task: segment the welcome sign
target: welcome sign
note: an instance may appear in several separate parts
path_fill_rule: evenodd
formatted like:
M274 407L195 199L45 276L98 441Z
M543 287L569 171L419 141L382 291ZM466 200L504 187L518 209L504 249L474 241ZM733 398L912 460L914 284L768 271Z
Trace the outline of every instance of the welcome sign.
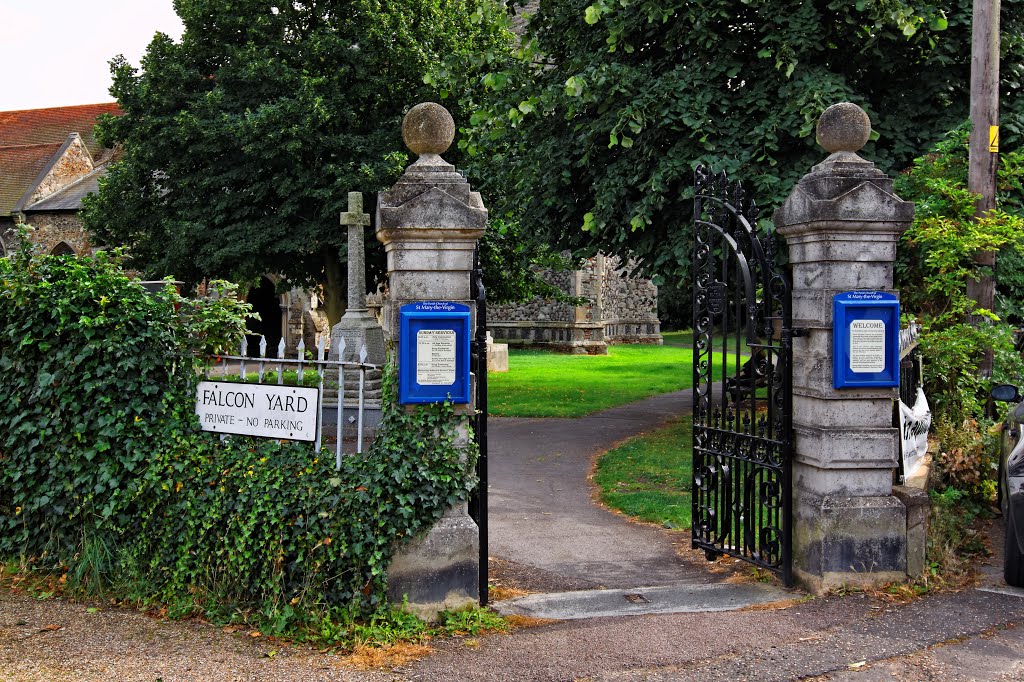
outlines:
M898 297L891 292L881 291L853 291L836 294L833 298L833 385L835 389L850 388L882 388L899 386L899 332L900 310Z
M196 413L200 420L202 430L218 433L304 441L316 441L320 389L306 387L209 381L201 381L197 389Z

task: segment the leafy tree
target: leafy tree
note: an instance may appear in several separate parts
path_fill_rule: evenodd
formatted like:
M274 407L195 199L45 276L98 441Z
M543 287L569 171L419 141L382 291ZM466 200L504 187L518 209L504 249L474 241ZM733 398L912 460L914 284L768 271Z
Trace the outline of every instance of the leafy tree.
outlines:
M401 119L408 106L439 95L423 82L426 71L443 63L452 73L471 70L470 56L476 53L502 54L511 38L503 26L504 9L488 0L294 0L174 0L185 27L180 42L158 33L150 44L139 72L122 57L112 60L113 88L124 115L104 119L97 130L102 142L123 146L123 158L113 165L84 211L85 226L106 242L129 245L134 265L157 277L169 274L188 281L217 276L248 282L267 272L283 274L289 284L325 284L327 316L335 322L343 310L346 232L337 222L350 191L376 192L393 184L409 161L400 135Z
M993 311L980 309L967 293L967 282L992 272L975 261L977 254L1000 250L998 262L1011 258L1019 264L1023 248L1024 214L1020 209L1019 189L1024 175L1024 154L1013 151L1002 156L997 187L997 207L978 220L973 217L978 196L967 191L969 127L966 123L950 133L926 155L916 159L911 169L896 180L895 189L902 198L915 202L915 220L901 241L896 268L896 284L901 290L902 309L914 315L922 324L921 347L924 359L926 393L936 415L937 461L942 483L973 493L986 494L994 490L996 449L984 440L986 426L984 406L990 384L1016 381L1024 369L1020 354L1014 351L1013 329ZM997 287L1006 308L1021 308L1012 285L1019 286L1020 274L1011 271L1008 283L997 270ZM994 350L993 372L988 376L979 370L987 348ZM980 326L974 318L984 319Z
M553 0L539 4L517 58L490 72L480 82L489 95L471 118L471 128L460 143L480 167L498 175L489 178L491 205L519 219L523 233L540 242L584 252L598 250L635 253L651 271L674 277L686 276L690 254L689 230L693 167L704 162L749 182L758 199L770 208L779 204L797 179L825 156L813 139L816 119L829 104L847 100L863 105L878 131L863 153L890 173L900 170L967 115L971 0L911 3L900 0L799 0L686 2L674 0ZM1024 1L1003 0L1003 147L1012 148L1019 138L1024 107Z

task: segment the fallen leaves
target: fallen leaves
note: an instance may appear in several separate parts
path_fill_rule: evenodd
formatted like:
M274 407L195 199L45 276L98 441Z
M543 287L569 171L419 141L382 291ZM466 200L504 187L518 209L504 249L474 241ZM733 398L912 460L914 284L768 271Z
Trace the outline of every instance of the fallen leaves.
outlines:
M371 669L394 668L420 659L433 652L430 647L419 644L398 643L381 647L370 646L358 643L351 654L345 658L346 662L359 669Z

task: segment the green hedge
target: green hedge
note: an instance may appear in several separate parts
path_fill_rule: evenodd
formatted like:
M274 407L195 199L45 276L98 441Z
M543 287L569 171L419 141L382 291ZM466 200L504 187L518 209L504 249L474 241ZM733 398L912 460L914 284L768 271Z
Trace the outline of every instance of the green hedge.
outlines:
M24 249L10 259L0 259L0 395L5 396L0 412L0 556L32 556L54 566L67 561L87 535L110 540L126 530L132 521L131 507L141 476L156 448L171 437L170 425L181 424L180 410L192 365L170 289L151 295L121 272L115 259L101 253L96 258L36 257Z
M143 580L140 596L207 612L240 604L258 607L282 629L291 621L334 606L364 611L382 605L386 588L386 570L397 543L430 526L448 508L464 498L474 486L475 448L457 444L451 405L424 407L407 414L393 399L395 379L390 371L385 381L385 411L378 434L366 454L345 456L338 471L329 452L318 457L309 446L235 437L224 442L205 435L185 439L159 456L141 492L139 534L130 545L126 564Z
M26 247L9 260L0 259L0 394L8 397L0 414L0 561L16 561L67 574L70 584L92 591L108 588L133 598L170 605L173 613L256 614L276 632L313 621L335 607L359 613L381 606L386 589L386 568L398 543L430 525L473 488L476 450L457 439L452 405L429 406L408 412L396 404L394 371L386 371L383 421L367 454L347 456L338 472L331 456L318 455L309 445L235 437L224 440L201 431L194 414L195 352L223 346L244 330L245 306L229 295L210 301L183 300L170 288L150 295L121 271L117 257L73 258L33 255Z

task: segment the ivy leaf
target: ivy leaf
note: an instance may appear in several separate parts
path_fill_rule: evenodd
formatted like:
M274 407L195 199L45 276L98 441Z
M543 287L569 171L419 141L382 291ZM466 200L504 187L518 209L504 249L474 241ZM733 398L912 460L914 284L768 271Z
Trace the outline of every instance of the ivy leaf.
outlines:
M568 78L565 83L565 94L571 97L577 97L582 94L585 86L585 81L580 77L575 75Z

